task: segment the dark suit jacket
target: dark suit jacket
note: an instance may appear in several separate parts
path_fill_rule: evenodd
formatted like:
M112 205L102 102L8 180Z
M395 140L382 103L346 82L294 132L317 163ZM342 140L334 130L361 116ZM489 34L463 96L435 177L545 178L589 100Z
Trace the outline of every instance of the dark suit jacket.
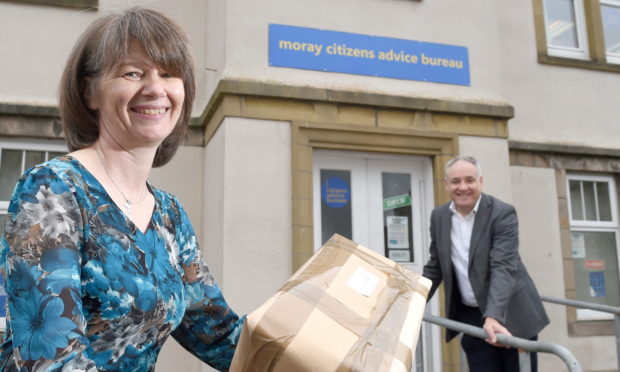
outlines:
M503 324L514 336L529 339L538 334L549 322L538 293L533 282L521 260L518 250L518 221L514 207L486 194L482 194L474 223L470 245L468 273L475 297L483 317L493 317ZM454 287L453 266L451 260L451 212L448 203L434 209L431 215L430 231L431 235L430 258L423 271L423 275L431 280L433 284L428 297L430 299L443 280L445 288L446 313L450 319L456 319L457 308L454 297L459 292ZM446 334L447 342L456 336L457 332L448 330Z

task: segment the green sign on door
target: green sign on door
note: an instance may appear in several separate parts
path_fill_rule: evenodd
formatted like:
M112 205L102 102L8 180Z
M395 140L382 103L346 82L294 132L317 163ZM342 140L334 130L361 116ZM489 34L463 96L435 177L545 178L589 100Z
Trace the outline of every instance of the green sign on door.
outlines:
M383 201L383 206L384 210L395 209L400 207L407 206L411 205L411 196L408 194L404 194L406 195L402 195L386 198Z

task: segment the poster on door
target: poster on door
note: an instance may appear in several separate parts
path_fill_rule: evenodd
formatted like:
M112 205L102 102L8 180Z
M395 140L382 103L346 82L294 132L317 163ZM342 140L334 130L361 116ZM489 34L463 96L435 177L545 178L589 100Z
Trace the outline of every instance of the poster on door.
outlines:
M404 216L386 216L387 234L388 245L388 249L408 249L409 247L408 235L409 229L409 224L408 217Z
M388 251L388 258L398 262L411 262L411 257L409 241L409 218L405 216L386 216L387 245Z

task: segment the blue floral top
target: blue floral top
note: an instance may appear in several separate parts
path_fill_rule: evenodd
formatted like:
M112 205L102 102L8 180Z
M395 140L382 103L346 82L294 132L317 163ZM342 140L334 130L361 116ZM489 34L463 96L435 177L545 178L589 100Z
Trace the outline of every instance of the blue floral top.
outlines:
M176 197L150 186L156 202L152 217L146 232L142 233L114 203L98 181L72 156L64 156L30 169L18 182L9 207L5 233L0 242L0 266L5 279L8 302L6 332L0 350L0 371L153 371L161 347L170 333L185 348L213 367L222 370L229 368L243 322L228 306L201 258L194 232L185 212Z

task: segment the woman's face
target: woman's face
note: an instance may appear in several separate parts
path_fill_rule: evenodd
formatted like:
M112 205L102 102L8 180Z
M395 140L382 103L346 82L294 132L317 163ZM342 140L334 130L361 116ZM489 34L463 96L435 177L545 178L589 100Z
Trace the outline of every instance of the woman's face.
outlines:
M185 95L183 82L180 77L174 76L162 68L153 64L139 45L132 42L127 60L115 66L97 79L90 81L86 96L90 108L98 111L100 133L100 137L105 136L121 145L125 149L147 146L157 147L173 130L181 114Z

